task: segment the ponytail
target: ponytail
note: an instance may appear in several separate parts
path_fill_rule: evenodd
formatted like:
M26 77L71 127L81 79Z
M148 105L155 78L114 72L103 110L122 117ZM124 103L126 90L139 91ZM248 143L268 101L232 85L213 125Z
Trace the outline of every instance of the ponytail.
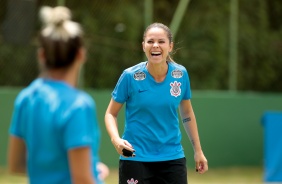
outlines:
M50 69L55 68L60 68L67 67L71 65L75 59L77 52L82 45L82 30L79 24L75 22L71 21L71 12L67 7L60 6L53 8L46 6L40 9L40 16L43 26L43 27L40 33L40 42L43 49L44 49L46 61L45 63L46 67Z

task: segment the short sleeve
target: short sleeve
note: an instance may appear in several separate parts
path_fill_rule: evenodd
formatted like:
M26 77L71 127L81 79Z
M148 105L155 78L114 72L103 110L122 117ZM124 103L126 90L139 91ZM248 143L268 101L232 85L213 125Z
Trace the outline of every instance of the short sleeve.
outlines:
M93 124L95 123L94 110L94 109L86 104L82 106L80 105L74 108L71 112L65 123L63 130L63 137L64 145L67 150L70 149L78 147L91 146L93 140L92 139Z
M129 88L129 75L124 71L120 77L112 93L112 97L115 101L119 103L123 103L127 100L129 95L128 96L129 90L128 92Z
M22 117L21 116L21 103L23 102L18 99L20 98L17 98L14 104L14 108L13 110L11 122L9 130L10 135L17 136L15 137L23 138L23 134L21 126L22 126L22 122L20 121L24 118Z
M184 77L183 75L184 79L185 87L183 98L183 100L187 100L191 99L192 95L191 92L190 81L188 73L186 69L184 71Z

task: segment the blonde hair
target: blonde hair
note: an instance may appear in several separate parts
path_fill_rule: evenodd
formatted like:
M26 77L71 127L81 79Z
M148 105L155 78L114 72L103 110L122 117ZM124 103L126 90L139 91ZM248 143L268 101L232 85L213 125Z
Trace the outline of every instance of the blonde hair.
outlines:
M43 25L42 29L40 33L40 42L43 49L44 49L46 60L45 64L47 68L61 68L69 66L72 64L79 49L83 44L82 41L82 36L83 32L79 24L71 20L71 11L67 8L62 6L58 6L53 8L51 7L45 6L40 9L39 15Z
M59 40L61 39L66 41L70 38L72 38L82 34L82 31L80 26L78 23L71 21L71 13L69 9L65 7L61 6L60 6L53 8L45 6L41 8L40 13L40 17L43 23L44 27L42 31L42 35L46 37L49 37L55 40Z

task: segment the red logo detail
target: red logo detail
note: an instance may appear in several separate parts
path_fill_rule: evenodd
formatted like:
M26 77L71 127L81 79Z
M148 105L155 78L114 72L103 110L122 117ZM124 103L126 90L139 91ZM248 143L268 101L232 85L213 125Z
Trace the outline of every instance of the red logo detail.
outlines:
M170 85L171 87L170 91L171 95L175 97L180 96L181 92L181 87L180 89L181 83L176 81L175 81L172 83L171 81Z

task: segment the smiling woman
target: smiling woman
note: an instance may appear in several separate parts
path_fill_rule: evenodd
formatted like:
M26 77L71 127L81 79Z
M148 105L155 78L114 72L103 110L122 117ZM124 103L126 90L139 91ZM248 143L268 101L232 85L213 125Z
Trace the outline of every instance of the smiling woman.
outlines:
M188 73L185 67L174 62L169 55L173 48L172 35L168 27L160 23L155 23L148 26L144 33L142 45L148 61L142 62L125 70L122 74L112 94L112 97L105 115L105 122L108 133L115 148L120 155L119 169L119 184L130 182L139 183L162 183L166 184L175 183L179 183L183 184L187 183L187 175L186 160L181 143L181 135L177 110L179 107L183 125L193 145L196 171L201 174L206 172L208 168L207 160L204 155L201 147L196 120L190 100L191 94L190 83ZM122 137L119 136L117 125L117 116L124 103L126 103L126 123L124 133ZM122 150L125 149L132 152L130 156L124 154Z
M159 60L164 61L173 61L170 55L169 54L172 50L173 48L172 35L168 27L163 24L159 23L154 23L147 27L147 28L144 33L143 38L143 49L148 59L148 60L158 56Z

